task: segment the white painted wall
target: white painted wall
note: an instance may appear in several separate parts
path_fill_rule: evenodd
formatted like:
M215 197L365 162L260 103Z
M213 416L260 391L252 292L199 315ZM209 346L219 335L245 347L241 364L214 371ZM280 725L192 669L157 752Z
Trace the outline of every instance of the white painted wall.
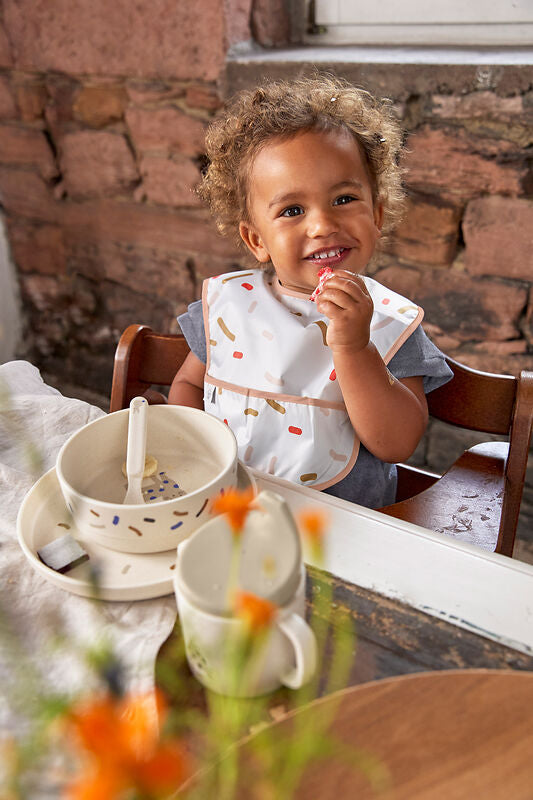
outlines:
M15 276L15 270L11 261L4 220L0 213L0 363L12 360L15 356L21 333L21 324L20 301Z

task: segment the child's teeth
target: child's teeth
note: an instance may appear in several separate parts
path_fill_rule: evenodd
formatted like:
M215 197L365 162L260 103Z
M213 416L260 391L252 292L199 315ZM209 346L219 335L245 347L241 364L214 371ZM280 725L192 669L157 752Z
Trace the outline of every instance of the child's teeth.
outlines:
M336 249L338 250L333 250L326 253L325 253L318 254L312 257L322 259L329 258L339 255L341 251L341 249Z

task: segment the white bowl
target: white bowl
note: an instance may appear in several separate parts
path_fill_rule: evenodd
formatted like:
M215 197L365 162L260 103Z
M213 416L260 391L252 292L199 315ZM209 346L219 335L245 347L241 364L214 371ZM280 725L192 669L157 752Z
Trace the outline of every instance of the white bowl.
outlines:
M148 407L147 441L146 453L157 458L158 471L163 471L186 492L183 496L150 503L123 505L128 482L121 470L126 459L129 409L122 410L97 419L80 429L65 442L58 455L56 469L62 493L78 530L100 544L114 550L132 553L153 553L173 549L208 518L209 500L215 498L222 490L237 485L237 446L235 438L229 427L213 416L197 409L172 405L157 405Z

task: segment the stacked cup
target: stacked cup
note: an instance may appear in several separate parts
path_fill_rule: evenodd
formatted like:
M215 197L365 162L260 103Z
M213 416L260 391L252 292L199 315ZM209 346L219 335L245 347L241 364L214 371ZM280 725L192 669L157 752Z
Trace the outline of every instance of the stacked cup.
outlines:
M291 514L283 499L274 493L265 491L259 494L237 541L224 516L215 517L178 546L178 556L174 583L179 614L188 662L196 678L208 688L220 693L243 697L261 695L284 685L294 689L301 687L312 677L316 667L316 642L313 632L305 620L305 568L303 564L299 535ZM245 620L234 614L233 600L236 590L251 594L274 605L276 610L272 624L254 638Z

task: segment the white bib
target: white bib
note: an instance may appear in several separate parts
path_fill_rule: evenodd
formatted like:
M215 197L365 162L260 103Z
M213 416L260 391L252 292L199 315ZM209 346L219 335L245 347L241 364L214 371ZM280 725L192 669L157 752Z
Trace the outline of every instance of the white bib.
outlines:
M308 295L284 289L274 275L259 270L226 273L204 281L202 297L207 350L207 358L204 388L204 409L227 423L237 438L239 458L247 465L299 484L323 489L341 480L353 467L360 447L347 413L335 373L331 350L326 343L328 318L321 314ZM387 289L366 276L364 280L374 304L370 333L372 341L386 364L421 321L424 311L405 298Z

